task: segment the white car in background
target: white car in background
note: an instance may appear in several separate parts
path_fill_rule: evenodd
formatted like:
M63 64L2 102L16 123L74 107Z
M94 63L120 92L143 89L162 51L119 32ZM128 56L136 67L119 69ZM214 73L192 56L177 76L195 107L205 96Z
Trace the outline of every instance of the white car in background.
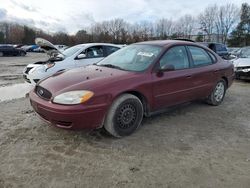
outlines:
M241 48L239 53L236 59L233 60L234 68L235 66L235 71L236 79L246 80L250 80L250 46L246 47Z
M37 45L44 49L50 57L48 61L43 61L30 64L23 70L23 77L25 81L34 85L39 81L48 77L58 72L75 68L85 66L96 63L103 59L103 58L120 49L121 47L113 44L101 43L91 43L81 44L68 48L62 52L56 47L51 43L45 39L37 38L35 41Z

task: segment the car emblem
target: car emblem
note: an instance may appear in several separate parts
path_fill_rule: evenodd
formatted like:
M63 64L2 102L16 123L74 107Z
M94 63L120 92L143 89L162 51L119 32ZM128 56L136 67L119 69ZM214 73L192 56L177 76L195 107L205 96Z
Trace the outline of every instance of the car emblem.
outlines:
M44 92L41 88L39 91L38 89L38 93L42 96Z

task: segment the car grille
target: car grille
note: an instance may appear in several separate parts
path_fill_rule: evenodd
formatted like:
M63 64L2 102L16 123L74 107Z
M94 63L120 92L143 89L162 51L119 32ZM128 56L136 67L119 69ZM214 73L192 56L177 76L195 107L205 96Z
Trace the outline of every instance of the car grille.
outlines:
M44 88L40 86L36 86L35 89L36 94L40 97L46 100L50 100L52 96L52 95L49 91Z
M25 74L28 74L29 72L33 67L27 67L25 71Z
M23 75L23 77L28 83L32 83L31 82L27 77L26 75Z
M245 69L250 69L250 66L245 66L247 67L237 67L237 71L241 71Z

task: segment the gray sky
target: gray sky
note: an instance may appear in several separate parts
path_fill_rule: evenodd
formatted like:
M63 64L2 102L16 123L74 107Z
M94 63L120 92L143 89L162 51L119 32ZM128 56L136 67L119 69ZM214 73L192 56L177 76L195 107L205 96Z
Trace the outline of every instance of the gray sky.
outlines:
M174 20L186 14L197 15L207 6L217 3L219 6L228 3L234 3L240 7L243 2L247 2L249 0L225 0L221 1L215 0L208 0L204 1L198 0L0 0L0 21L11 21L36 27L50 32L61 31L72 33L76 32L78 30L88 26L95 22L117 18L122 18L131 23L143 21L153 21L159 18L168 18Z

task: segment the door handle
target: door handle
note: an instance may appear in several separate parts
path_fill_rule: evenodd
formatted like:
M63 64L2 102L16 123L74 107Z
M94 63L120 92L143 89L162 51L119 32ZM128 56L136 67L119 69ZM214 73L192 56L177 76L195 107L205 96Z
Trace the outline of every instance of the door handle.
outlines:
M186 78L191 78L193 76L191 75L187 75Z

